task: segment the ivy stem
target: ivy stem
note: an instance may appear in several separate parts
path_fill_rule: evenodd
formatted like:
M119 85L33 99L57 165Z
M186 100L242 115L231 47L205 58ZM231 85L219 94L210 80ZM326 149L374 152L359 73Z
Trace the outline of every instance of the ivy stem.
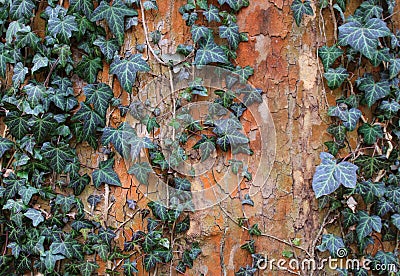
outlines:
M48 82L49 84L50 78L59 61L59 57L58 57L51 67L49 72L44 82L44 86L47 88L48 86Z
M8 241L8 231L6 231L6 238L4 248L2 257L3 256L5 255L7 251Z
M148 31L145 16L145 12L143 6L142 1L140 1L140 6L142 18L142 22L145 36L147 46L150 51L154 57L157 61L159 63L165 66L168 66L168 64L161 60L156 54L149 41Z

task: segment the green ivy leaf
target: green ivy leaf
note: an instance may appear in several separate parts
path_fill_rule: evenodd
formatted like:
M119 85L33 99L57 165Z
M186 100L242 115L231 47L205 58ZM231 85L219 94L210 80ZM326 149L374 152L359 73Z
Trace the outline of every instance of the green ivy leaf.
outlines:
M236 273L235 271L235 276L254 276L254 272L255 274L257 270L258 269L248 265L245 266L247 267L240 267L238 271Z
M60 239L58 239L52 243L50 247L50 251L54 254L60 254L66 257L67 258L72 258L76 255L74 253L73 246L74 242L69 240L64 241Z
M86 261L83 263L79 264L78 268L82 275L83 276L91 276L93 272L95 272L99 267L98 263Z
M124 275L129 276L135 275L134 274L139 272L137 268L137 264L136 261L132 261L132 263L129 259L125 259L124 262L123 267L124 271Z
M14 73L12 77L13 85L15 87L19 87L19 85L24 83L25 77L27 73L28 75L28 68L24 66L22 62L18 62L14 67Z
M396 255L391 252L385 252L381 250L379 250L374 257L372 263L373 267L377 267L386 268L379 272L384 272L385 269L386 271L387 272L391 272L398 271L399 265L400 267L399 260L397 254Z
M312 16L314 15L313 10L311 6L311 2L308 0L300 1L302 0L294 0L291 6L291 10L293 11L294 16L297 26L300 26L302 18L304 14Z
M183 233L189 230L190 226L190 217L187 215L184 219L176 224L175 231L177 233Z
M83 79L89 83L93 83L96 82L98 73L103 67L101 59L98 57L94 58L90 58L87 56L83 56L82 60L78 63L76 69L76 73Z
M353 21L346 23L339 27L339 35L338 37L340 45L344 46L349 45L356 50L362 53L366 57L371 59L376 51L379 43L379 38L391 35L390 29L386 25L386 24L383 20L376 18L371 18L364 24L357 21Z
M342 184L346 187L350 188L354 188L356 184L357 178L356 172L358 168L357 166L349 162L345 161L337 163L332 155L328 153L322 152L320 155L322 162L317 168L312 181L312 186L317 198L322 197L320 196L331 194Z
M346 69L342 67L335 68L337 69L329 68L324 74L324 76L327 81L328 87L331 89L335 89L341 86L344 81L349 75Z
M389 69L390 79L397 77L400 71L400 58L395 58L397 59L390 59L389 64Z
M110 74L115 74L120 82L122 87L128 92L131 93L133 85L136 80L136 76L137 72L146 72L150 71L150 68L144 59L142 59L142 54L136 54L122 60L117 56L115 56L113 61L110 66Z
M191 33L193 42L197 43L201 38L207 39L208 37L212 35L212 33L210 29L204 26L192 25L191 28Z
M44 263L46 268L46 271L51 272L53 272L54 269L57 261L64 259L66 258L62 255L54 254L49 250L44 253L45 255Z
M162 261L162 259L156 254L146 254L146 255L143 261L144 266L146 271L149 271L156 266L157 263L161 263Z
M250 85L246 85L246 87L239 90L238 92L244 95L243 100L244 101L242 101L245 106L248 107L254 103L261 103L263 102L262 95L262 90L257 88L255 88Z
M32 130L35 138L38 143L42 143L45 139L47 137L52 134L55 129L58 125L58 124L53 118L54 115L50 113L45 113L42 118L38 117L36 117L33 121Z
M147 204L148 206L152 211L154 216L159 219L163 221L167 221L168 219L168 211L166 207L161 204L157 202L152 201Z
M380 125L371 125L367 123L364 123L358 130L359 133L363 134L364 141L368 144L371 145L375 143L377 139L378 138L382 138L383 136L383 132Z
M100 243L102 244L97 244L93 245L93 249L99 254L100 258L104 261L106 261L108 256L109 248L107 244L104 244Z
M89 0L70 0L69 4L69 8L68 8L70 13L80 13L84 14L87 18L90 18L94 8L93 3L93 1Z
M27 121L27 116L24 116L18 112L12 111L7 114L7 115L5 119L5 124L7 125L10 132L16 139L21 139L28 133L29 129L28 120Z
M388 116L390 118L396 114L400 109L400 104L396 101L391 100L389 101L382 101L380 105L379 104L379 109L385 112Z
M376 101L385 97L390 94L390 87L389 82L385 80L377 82L374 81L371 75L367 75L367 76L359 79L358 82L358 88L365 93L364 97L369 107L371 107Z
M64 143L65 142L60 142L56 145L51 144L50 142L45 142L42 147L43 155L49 159L49 163L52 169L58 173L62 173L65 169L68 163L72 161L73 161L76 156L75 152L69 145Z
M2 157L6 151L10 150L14 145L15 144L11 141L5 138L0 137L0 158L2 158Z
M342 56L343 52L344 51L335 46L330 47L324 46L322 46L322 47L318 49L318 55L321 59L324 67L325 69L326 70L331 67L338 57Z
M236 50L239 44L240 40L239 28L237 24L235 23L231 23L227 26L223 25L219 27L219 36L222 38L226 38L228 41L229 45L232 49Z
M255 249L254 244L255 244L255 240L250 240L250 241L240 246L242 247L239 248L246 250L251 254L254 254L255 253Z
M129 174L134 174L138 181L143 184L146 185L148 185L148 180L149 174L153 172L152 168L151 167L148 162L143 162L139 163L136 163L131 166L128 171Z
M101 52L102 52L106 59L109 64L113 59L114 57L118 52L119 48L118 41L115 39L107 39L107 41L104 37L100 37L94 41L93 44L99 47Z
M337 252L338 254L339 249L344 250L346 247L344 243L342 238L334 235L332 234L323 234L322 237L322 241L320 245L316 247L319 251L323 252L327 250L329 251L331 256L334 258L338 257ZM341 257L345 257L343 256L338 256Z
M400 214L395 214L391 216L391 220L392 222L397 228L398 229L400 230Z
M35 209L31 208L29 208L23 215L32 220L32 225L35 227L39 225L40 223L44 221L44 217L42 216L41 212Z
M122 186L122 185L118 176L114 170L113 169L114 159L112 158L105 161L101 161L99 165L99 169L93 171L92 177L95 188L99 188L102 183L104 183L116 186Z
M119 44L122 45L124 40L124 18L127 16L138 16L137 11L133 9L128 7L124 2L120 0L115 0L117 1L113 1L111 5L106 1L101 1L99 6L93 12L91 17L91 21L99 21L104 19L106 20L111 31L115 36Z
M358 211L357 214L359 221L357 226L356 229L357 236L359 240L363 239L371 234L373 230L379 233L381 232L382 225L381 220L381 218L377 216L370 216L364 211Z
M206 65L212 63L228 63L228 59L221 47L216 44L213 39L213 36L209 35L208 38L204 38L200 39L199 44L199 49L197 50L194 63L197 65Z
M357 10L356 13L357 15L357 12L360 12L362 17L365 21L370 19L371 18L375 17L377 18L381 18L381 17L383 10L381 6L376 5L374 0L369 0L361 3L361 4Z
M30 26L25 26L25 27L17 31L16 37L15 44L17 47L22 48L28 46L34 49L37 49L40 41L40 38L33 32L31 30Z
M23 186L19 189L18 193L21 197L24 204L28 205L33 195L38 193L39 191L39 190L31 186L25 187L27 186Z
M375 210L377 215L381 217L382 217L388 213L389 212L394 212L395 210L395 206L393 203L382 198L381 198L375 202Z
M31 70L32 74L36 71L40 69L41 68L47 67L49 63L49 61L47 57L43 57L42 55L38 54L36 54L33 59L34 66L33 66Z
M60 18L54 16L49 18L48 23L48 30L51 35L55 38L57 38L63 43L69 43L69 39L71 38L73 30L74 31L78 31L78 26L75 19L77 19L74 17L76 16L68 15L64 17L60 19Z
M36 7L35 3L31 0L12 0L14 1L10 1L10 9L9 14L10 12L10 18L13 20L18 20L22 18L30 19L33 15L33 10L37 8Z
M13 62L13 58L10 56L9 52L4 49L4 44L0 43L0 77L5 78L6 70L7 66L6 68L7 63Z
M100 116L104 118L106 116L106 112L109 106L110 102L110 101L113 97L113 92L109 86L110 85L108 85L104 83L101 83L97 84L91 84L87 85L83 88L87 103L93 104L95 110Z
M97 127L104 127L105 123L105 118L100 115L88 105L87 104L82 102L81 107L78 111L72 118L72 120L78 121L82 122L84 126L82 130L82 135L83 139L89 141L90 138L94 136Z
M15 196L19 190L23 187L25 183L25 179L18 179L14 173L11 173L7 178L3 178L3 183L5 184L5 188L2 195L5 199L9 199L15 197Z
M212 22L213 21L217 22L221 22L221 20L219 16L219 9L213 5L211 3L208 8L203 12L203 14L208 22Z
M224 3L226 3L236 12L240 10L241 8L249 6L249 0L219 0L219 3L222 5ZM221 3L222 1L223 3Z

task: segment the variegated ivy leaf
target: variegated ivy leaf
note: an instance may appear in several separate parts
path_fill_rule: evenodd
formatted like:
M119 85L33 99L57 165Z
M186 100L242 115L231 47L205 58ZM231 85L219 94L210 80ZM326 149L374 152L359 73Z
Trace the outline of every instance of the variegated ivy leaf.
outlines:
M313 178L312 185L314 191L317 198L318 198L324 195L328 195L334 192L341 184L349 188L354 188L358 179L356 174L358 167L350 162L344 161L337 163L333 156L331 154L324 152L320 153L321 163L317 168Z
M48 58L43 56L39 54L35 54L35 55L32 62L34 63L34 65L31 70L32 74L36 71L40 69L48 66L49 62Z
M313 10L311 6L311 2L308 0L303 0L305 1L299 0L294 0L291 6L291 10L293 11L295 21L298 27L299 26L300 26L302 18L304 14L312 16L314 15Z
M322 47L318 49L318 56L321 58L323 66L324 66L325 70L326 70L331 67L338 57L339 57L343 54L343 50L335 46L330 47L324 46L322 46Z
M28 74L28 68L24 66L22 62L18 62L14 67L14 75L13 73L12 79L14 87L20 87L18 86L24 83L26 74Z
M335 89L341 86L344 81L349 75L346 69L342 67L335 68L337 69L329 68L324 74L324 76L327 81L328 87L331 89Z
M30 19L33 15L33 11L36 7L35 3L31 0L12 0L14 1L10 1L10 8L9 12L10 14L10 18L13 20L19 20L23 18L28 19Z
M110 66L110 73L116 75L122 86L129 94L132 90L133 85L136 80L136 76L137 72L146 72L150 71L150 68L145 60L143 59L141 54L136 54L129 57L121 60L119 56L115 56L113 61Z
M44 221L44 217L42 215L40 211L32 208L29 208L23 215L32 220L32 225L35 227L39 225L40 223Z
M124 18L127 16L136 16L138 15L137 11L132 8L128 7L122 0L114 0L111 5L106 1L101 1L99 6L93 12L91 17L91 21L99 21L104 19L106 20L111 31L115 36L119 44L122 45L124 40Z
M339 43L344 46L349 45L354 49L360 52L368 58L372 58L377 49L379 42L378 38L388 36L391 34L390 29L386 25L386 24L383 20L376 18L371 18L364 24L357 21L353 21L346 23L339 27Z

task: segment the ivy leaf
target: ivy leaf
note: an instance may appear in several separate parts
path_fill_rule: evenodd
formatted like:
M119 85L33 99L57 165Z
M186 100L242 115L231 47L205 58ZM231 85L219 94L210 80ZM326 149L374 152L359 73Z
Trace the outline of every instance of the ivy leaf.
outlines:
M382 225L380 216L370 216L364 211L358 211L357 215L359 219L358 226L357 224L356 230L357 236L359 240L361 240L371 234L373 230L379 233L381 232Z
M83 56L82 60L77 64L76 71L78 75L79 76L83 79L89 83L93 83L96 82L98 73L103 67L101 59L98 57L94 58L90 58L86 56Z
M74 256L74 252L72 246L75 243L73 242L68 240L64 241L60 239L57 239L59 240L53 242L50 247L50 251L54 254L60 254L66 257L67 258L73 258Z
M368 144L371 145L375 143L377 139L377 138L381 138L383 137L383 133L380 125L371 125L367 123L364 123L358 130L359 133L363 134L364 141Z
M73 195L69 196L65 196L60 194L58 194L55 200L55 204L61 207L61 210L65 213L69 212L72 208L73 206L76 202L75 198Z
M324 46L322 46L322 47L318 49L318 55L321 59L324 67L325 69L326 70L331 67L338 57L339 57L343 54L343 50L335 46L330 47Z
M184 220L181 221L176 224L175 231L177 233L183 233L190 229L190 217L187 215Z
M13 61L13 59L9 54L9 52L4 49L4 46L1 42L0 45L0 77L5 78L6 70L7 66L6 68L7 63L9 63Z
M52 51L54 53L58 55L59 61L61 66L64 67L67 65L71 55L72 55L72 53L69 45L61 44L63 45L55 45Z
M224 25L220 26L219 29L219 35L221 38L225 38L227 39L229 44L232 49L237 49L238 46L240 41L239 27L238 26L236 23L230 23L230 24L226 26Z
M249 4L249 0L223 0L223 2L228 4L235 12L239 11L242 7L247 7ZM221 0L218 1L221 2ZM220 2L221 6L223 3L221 4Z
M99 265L98 264L93 262L86 261L83 263L78 265L79 271L81 272L82 276L91 276L93 272L95 272L99 267Z
M228 151L230 145L233 149L234 148L241 144L245 144L249 142L249 140L246 136L246 135L242 133L237 131L238 130L231 128L233 129L229 129L225 132L217 139L216 143L220 146L223 151Z
M380 105L379 104L379 109L385 112L390 117L394 116L400 109L400 104L396 101L390 100L392 101L382 101Z
M147 254L144 259L143 262L144 266L146 271L150 271L153 267L155 267L157 263L161 263L162 261L162 259L156 254Z
M24 204L28 205L33 195L38 193L39 191L39 190L31 186L25 187L27 186L23 186L19 189L18 193L21 197Z
M69 12L74 13L82 13L88 18L92 17L91 16L91 14L94 8L93 3L93 1L89 0L70 0L69 5Z
M35 227L39 225L40 223L44 221L44 217L42 216L41 212L35 209L31 208L29 208L23 215L32 220L32 225Z
M312 16L314 15L313 10L311 6L311 2L309 0L305 0L304 2L300 0L294 0L291 6L291 10L293 11L295 21L298 27L300 26L302 18L304 14Z
M255 88L250 85L246 85L246 87L237 91L240 92L242 94L244 94L243 100L243 104L247 107L248 107L254 103L262 103L263 101L261 94L262 96L262 90L257 88Z
M384 80L379 82L375 82L370 74L365 77L361 78L357 80L358 82L358 88L365 93L364 97L369 107L370 107L378 100L385 97L390 94L390 86L388 81Z
M316 248L322 252L328 250L333 258L340 257L345 257L343 256L337 256L337 252L338 253L340 249L343 250L346 248L342 238L334 235L332 234L323 234L322 237L322 241L320 245Z
M257 268L251 267L253 266L246 265L246 267L240 267L238 271L236 273L235 271L235 276L253 276L255 272L256 274Z
M47 96L46 93L46 89L43 85L39 84L37 85L30 83L29 84L23 87L23 89L26 93L27 97L28 95L27 99L31 105L37 105Z
M34 2L31 0L12 0L14 1L10 1L10 9L9 14L10 12L10 18L13 20L18 20L22 18L30 19L33 15L33 11L36 7Z
M386 269L386 271L389 272L388 274L392 273L390 272L395 272L399 266L399 260L397 254L396 255L391 252L385 252L381 250L379 250L374 257L373 262L372 261L373 267L387 268ZM383 273L384 269L382 269Z
M122 45L124 40L124 16L137 16L137 11L133 9L128 7L124 2L120 0L115 0L117 1L113 1L111 5L106 1L101 1L99 6L93 12L91 17L91 21L99 21L104 19L106 20L111 31L117 39L119 45Z
M54 269L57 261L64 259L66 258L62 255L54 254L49 250L44 253L45 254L45 258L44 263L47 271L52 272Z
M112 158L105 161L101 161L99 165L99 169L93 171L92 177L93 181L94 184L96 188L99 188L102 183L106 183L110 185L118 186L122 186L122 185L118 176L114 170L113 169L114 159Z
M398 229L400 230L400 214L395 214L391 216L391 220L392 222L397 228Z
M5 189L2 196L3 197L6 199L9 199L15 197L15 196L19 190L23 187L25 183L25 179L21 179L17 178L15 174L11 173L8 178L3 178L3 182L5 185Z
M11 141L5 138L0 137L0 159L4 154L5 152L11 149L14 145L15 144Z
M17 139L21 139L28 133L29 129L28 120L27 121L27 116L24 116L18 112L12 111L7 114L7 115L5 119L5 123L8 127L11 134Z
M48 30L51 35L55 38L56 38L60 39L60 42L69 44L68 43L73 31L78 31L78 26L75 19L76 19L75 16L69 15L67 15L61 19L57 17L50 17L48 21Z
M379 6L375 4L375 1L371 0L370 0L362 2L358 10L361 13L364 20L367 20L373 17L380 18L382 14L383 10L382 7Z
M356 172L358 168L357 166L349 162L345 161L338 163L334 160L334 156L328 153L322 152L320 155L322 162L317 168L312 181L312 186L317 198L322 197L320 196L331 194L342 184L346 187L350 188L354 188L356 184L357 178Z
M134 163L128 171L129 174L134 174L138 181L141 183L145 185L148 185L148 178L150 173L154 171L152 169L148 162L143 162L139 163Z
M12 79L14 87L18 87L19 85L24 83L25 77L27 73L28 75L28 68L24 66L22 62L18 62L14 67L14 73L12 77Z
M110 101L113 97L113 92L109 86L110 85L108 85L104 83L100 83L98 84L91 84L87 85L83 88L87 103L93 104L94 108L103 118L106 116L106 112L109 106L110 102Z
M122 60L117 56L115 56L113 61L110 66L110 74L115 74L120 82L122 86L127 92L131 93L133 85L136 79L137 72L146 72L150 71L150 68L144 59L142 59L142 54L136 54Z
M389 71L390 77L388 78L392 79L396 77L399 74L400 70L400 59L398 58L394 59L391 59L389 62Z
M97 252L102 260L105 261L107 260L109 249L107 244L104 244L100 243L102 244L97 244L93 245L93 249Z
M373 58L374 53L377 51L377 47L379 43L379 38L391 35L390 29L386 25L386 24L383 20L376 18L371 18L364 24L354 20L350 22L346 23L339 27L339 35L338 37L340 45L344 46L349 45L353 48L361 53L369 59Z
M331 89L335 89L341 86L344 81L349 75L346 69L342 67L335 68L337 69L330 68L324 73L324 77L326 78L328 86Z
M132 263L129 259L125 259L124 262L123 267L124 271L124 275L129 276L131 276L135 274L133 273L138 273L137 265L136 261L132 261Z
M208 28L204 26L192 25L191 30L192 39L194 43L196 43L202 38L207 39L210 35L211 37L211 30Z
M375 210L377 215L381 217L382 217L389 212L394 212L395 210L395 206L392 202L385 200L382 198L380 198L375 204Z
M47 143L44 143L41 149L43 152L44 156L48 158L51 168L55 170L58 173L62 173L65 169L68 163L69 162L73 160L76 156L75 152L74 151L69 145L64 143L65 142L60 142L56 145L51 144L50 142L45 142Z
M208 9L203 12L203 14L208 22L212 22L213 21L217 22L221 22L219 15L219 9L213 5L211 4Z
M38 117L35 117L32 127L33 133L35 138L38 143L42 143L45 139L47 137L52 134L55 129L58 125L58 123L53 119L54 115L50 113L45 113L42 118Z
M104 37L100 37L94 41L93 44L99 47L101 52L102 52L106 59L109 64L113 59L116 54L117 53L118 53L119 48L118 41L115 39L110 39L106 40Z
M43 57L43 56L39 54L35 54L35 55L32 62L34 63L34 65L31 70L32 74L36 71L40 69L41 68L47 67L49 63L49 61L47 57Z
M212 37L211 35L206 38L201 39L199 42L199 49L197 50L194 63L197 65L206 65L210 63L228 63L228 59L221 47L216 44L213 39L213 35Z
M117 129L111 128L105 128L103 133L102 140L102 144L106 145L111 142L114 146L117 151L125 158L129 158L134 159L139 155L140 151L144 148L151 149L155 147L147 137L141 138L136 135L136 132L128 123L124 122Z
M152 211L154 216L159 219L163 221L167 221L168 219L168 211L166 207L161 204L157 202L152 201L147 204Z
M105 118L100 116L99 114L88 105L87 104L82 102L81 107L78 111L72 118L72 120L81 121L84 125L82 132L83 139L89 141L89 139L95 134L97 126L101 127L104 127L105 123Z

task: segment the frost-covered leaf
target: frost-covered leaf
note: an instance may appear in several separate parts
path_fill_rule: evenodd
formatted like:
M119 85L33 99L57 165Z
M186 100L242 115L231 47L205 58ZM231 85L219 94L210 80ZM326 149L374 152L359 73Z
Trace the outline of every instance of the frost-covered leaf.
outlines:
M378 38L388 36L391 34L390 29L386 25L386 24L383 20L376 18L371 18L364 24L354 20L344 24L339 27L339 34L338 38L340 44L344 46L349 45L353 48L361 53L368 58L372 58L377 49L379 42Z
M312 181L312 186L317 198L326 195L333 193L341 184L349 188L354 188L356 184L357 178L356 172L358 168L357 166L349 162L345 161L337 163L332 155L328 153L322 152L320 156L322 161L321 163L317 168Z
M143 162L139 163L134 163L128 171L129 174L134 174L138 181L143 184L148 185L148 180L149 174L153 171L151 167L148 162Z
M121 59L117 56L115 56L113 61L110 66L110 74L115 74L120 82L122 87L128 92L131 93L133 85L136 80L136 76L137 72L149 72L150 68L145 60L143 59L141 54L136 54L129 57L130 58Z
M344 81L349 75L346 69L342 67L335 68L337 69L329 68L324 74L324 76L327 81L328 87L331 89L335 89L341 86Z
M101 1L99 6L93 12L91 17L91 21L99 21L104 19L106 20L111 31L117 39L119 45L122 45L124 40L124 18L127 16L136 16L138 15L137 11L132 8L128 7L122 0L113 1L111 5L106 1Z
M312 16L314 15L313 10L311 6L311 2L308 0L303 0L305 1L299 0L294 0L291 6L291 10L293 11L295 21L298 27L299 25L300 27L301 21L302 19L304 14Z

